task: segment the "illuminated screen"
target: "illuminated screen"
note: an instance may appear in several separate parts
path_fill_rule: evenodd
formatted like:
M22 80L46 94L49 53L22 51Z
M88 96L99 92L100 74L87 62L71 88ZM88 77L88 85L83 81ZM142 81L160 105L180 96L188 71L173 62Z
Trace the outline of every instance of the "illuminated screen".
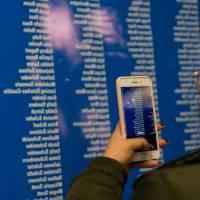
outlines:
M124 115L125 127L127 138L133 138L142 137L146 139L151 146L150 145L150 150L155 150L157 149L156 140L155 125L154 121L153 108L153 104L151 96L151 88L147 86L142 86L144 87L124 87L121 89L122 93L123 111Z

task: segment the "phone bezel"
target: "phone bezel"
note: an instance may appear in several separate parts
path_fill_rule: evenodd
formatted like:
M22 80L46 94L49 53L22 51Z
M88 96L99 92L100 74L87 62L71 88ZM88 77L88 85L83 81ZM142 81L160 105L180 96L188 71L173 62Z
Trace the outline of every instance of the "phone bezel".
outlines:
M126 134L124 116L122 98L121 87L132 87L149 86L151 89L151 95L153 106L153 110L155 126L157 149L158 150L140 152L136 152L134 156L133 161L140 161L154 159L159 159L160 157L160 150L158 141L158 137L157 124L154 99L153 90L153 85L150 77L146 76L130 76L126 77L120 77L116 80L117 94L120 121L122 134L123 137L126 138Z

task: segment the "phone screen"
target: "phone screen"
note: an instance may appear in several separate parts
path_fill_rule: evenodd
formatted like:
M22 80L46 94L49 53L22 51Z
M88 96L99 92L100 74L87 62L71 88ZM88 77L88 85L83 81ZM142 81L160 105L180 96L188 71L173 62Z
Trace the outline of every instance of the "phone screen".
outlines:
M153 102L151 96L151 88L148 86L142 86L138 87L121 87L124 118L126 134L127 139L128 138L134 138L141 137L145 138L148 142L150 144L149 149L145 149L148 151L157 150L156 134L155 130L155 126L153 108Z

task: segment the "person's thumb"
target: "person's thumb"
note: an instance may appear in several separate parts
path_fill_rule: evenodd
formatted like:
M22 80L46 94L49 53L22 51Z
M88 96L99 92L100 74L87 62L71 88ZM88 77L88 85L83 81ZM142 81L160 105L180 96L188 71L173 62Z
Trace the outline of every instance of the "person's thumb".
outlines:
M133 139L127 139L127 142L126 142L129 149L132 151L140 150L146 147L148 147L148 143L147 140L146 140L143 138L135 138Z

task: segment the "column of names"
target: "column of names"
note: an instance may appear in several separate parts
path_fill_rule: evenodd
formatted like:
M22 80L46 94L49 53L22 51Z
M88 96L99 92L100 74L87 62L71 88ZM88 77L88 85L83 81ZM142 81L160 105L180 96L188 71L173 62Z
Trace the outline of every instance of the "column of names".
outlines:
M184 143L184 147L186 151L196 149L200 147L200 90L199 90L195 75L195 72L200 70L200 36L198 4L198 0L178 0L176 1L180 8L175 18L176 20L176 25L173 27L174 31L174 41L179 45L178 52L178 61L180 69L178 73L179 83L179 87L175 89L175 94L179 95L176 103L181 110L176 118L176 123L183 123L185 127L184 129L185 137ZM181 106L188 107L183 110Z
M54 65L54 59L48 20L50 10L48 0L34 0L36 1L23 0L23 5L28 14L26 18L22 22L22 27L24 35L24 38L27 38L27 42L24 53L25 55L25 66L20 66L18 71L19 75L19 81L16 82L12 88L7 88L3 91L5 95L13 95L28 96L30 99L27 106L28 115L24 117L28 127L27 134L22 137L22 142L24 145L26 152L26 156L22 159L22 163L26 166L27 181L31 189L35 194L34 200L63 200L62 170L61 166L60 143L58 120L58 114L57 105L55 76Z
M81 39L80 43L76 45L76 49L79 50L81 56L84 64L81 77L82 87L75 90L76 95L81 96L79 98L86 97L89 103L89 106L83 107L81 110L81 120L73 123L73 126L80 128L89 144L84 155L83 154L84 158L93 158L102 155L102 153L105 149L111 131L110 124L107 83L105 67L105 62L103 40L103 36L99 29L97 21L96 22L95 17L99 15L100 9L100 0L92 0L84 2L74 0L69 2L74 10L74 23L81 28Z

